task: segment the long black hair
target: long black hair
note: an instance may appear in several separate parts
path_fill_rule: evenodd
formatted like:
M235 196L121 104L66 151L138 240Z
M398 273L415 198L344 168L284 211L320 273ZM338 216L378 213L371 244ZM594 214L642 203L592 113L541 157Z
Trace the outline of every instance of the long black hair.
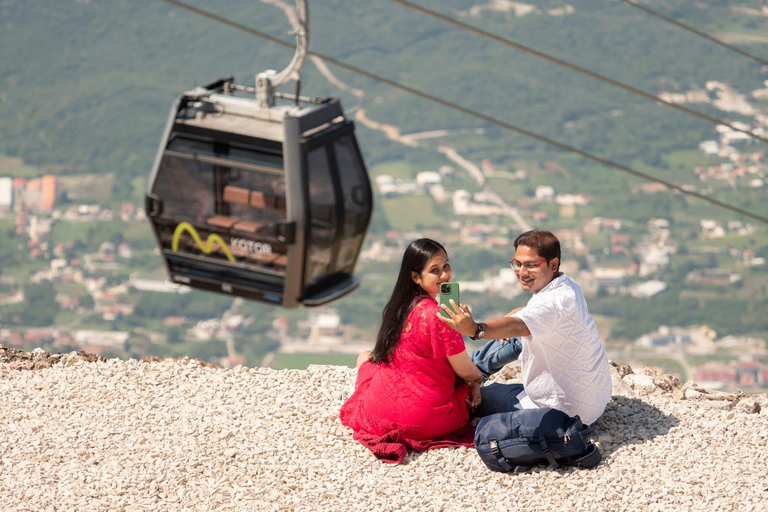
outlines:
M405 251L396 283L390 298L383 311L381 324L379 328L374 349L371 353L369 360L374 363L388 363L392 353L399 344L401 332L411 309L416 302L428 294L412 278L413 271L420 276L429 261L440 252L448 254L442 244L427 238L421 238L410 243Z

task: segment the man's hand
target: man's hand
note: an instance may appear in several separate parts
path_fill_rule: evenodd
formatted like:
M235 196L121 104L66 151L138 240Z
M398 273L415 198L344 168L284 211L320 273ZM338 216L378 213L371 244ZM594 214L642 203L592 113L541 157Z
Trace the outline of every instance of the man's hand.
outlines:
M452 328L465 336L474 336L477 329L477 324L472 317L469 307L464 304L456 304L454 300L450 298L450 307L442 303L441 308L449 314L449 318L445 317L438 312L437 317Z

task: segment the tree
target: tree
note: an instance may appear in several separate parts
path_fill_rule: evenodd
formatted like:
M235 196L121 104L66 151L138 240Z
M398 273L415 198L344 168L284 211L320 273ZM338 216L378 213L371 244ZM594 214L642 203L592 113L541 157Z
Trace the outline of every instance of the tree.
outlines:
M34 326L45 326L53 324L56 315L60 309L60 305L55 301L56 291L52 283L48 281L44 281L38 284L34 283L27 284L24 288L25 302L25 307L19 312L20 324Z
M170 326L166 331L166 340L168 343L175 344L179 343L183 341L183 331L180 327L176 326Z

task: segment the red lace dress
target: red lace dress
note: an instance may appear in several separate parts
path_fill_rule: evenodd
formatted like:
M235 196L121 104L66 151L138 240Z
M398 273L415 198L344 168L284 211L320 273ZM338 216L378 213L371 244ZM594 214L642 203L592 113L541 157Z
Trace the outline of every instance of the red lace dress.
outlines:
M420 300L411 310L389 365L364 362L359 368L354 393L342 407L340 413L342 423L352 428L356 439L373 451L376 456L388 462L402 462L407 449L422 450L447 446L473 446L472 440L473 430L468 426L469 412L465 401L469 394L468 386L462 382L456 386L457 376L446 357L458 354L466 349L461 335L436 318L439 308L434 298L427 297Z

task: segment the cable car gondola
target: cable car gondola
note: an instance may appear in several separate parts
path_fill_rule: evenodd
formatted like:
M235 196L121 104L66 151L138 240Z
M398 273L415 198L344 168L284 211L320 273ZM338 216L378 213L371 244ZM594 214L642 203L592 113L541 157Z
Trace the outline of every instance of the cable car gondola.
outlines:
M195 288L228 294L288 307L322 305L347 294L359 286L353 272L372 213L372 193L369 178L355 138L353 122L345 118L339 99L314 100L277 93L273 89L286 77L296 77L306 48L306 32L297 34L298 48L292 64L281 73L268 72L258 75L256 89L236 85L231 77L182 93L173 106L146 193L146 209L171 281ZM279 98L293 100L287 105L276 104ZM256 97L244 95L255 91Z

